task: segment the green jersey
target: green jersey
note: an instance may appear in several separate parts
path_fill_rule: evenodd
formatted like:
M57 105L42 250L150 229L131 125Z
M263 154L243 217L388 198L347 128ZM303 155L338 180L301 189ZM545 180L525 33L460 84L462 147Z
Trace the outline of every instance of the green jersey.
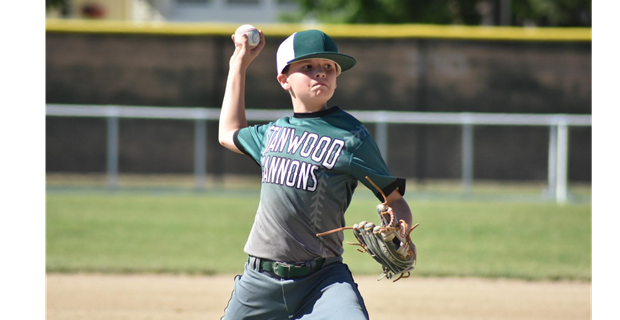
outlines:
M244 250L252 256L287 262L308 261L322 258L342 256L344 235L342 231L322 237L315 237L318 233L346 226L344 215L359 181L368 186L383 203L382 195L364 178L368 176L387 195L398 189L402 195L405 190L405 180L391 176L375 142L361 122L348 113L336 107L313 113L296 113L291 117L285 117L266 124L244 128L235 132L234 141L238 149L253 159L262 168L262 183L260 201L255 220Z

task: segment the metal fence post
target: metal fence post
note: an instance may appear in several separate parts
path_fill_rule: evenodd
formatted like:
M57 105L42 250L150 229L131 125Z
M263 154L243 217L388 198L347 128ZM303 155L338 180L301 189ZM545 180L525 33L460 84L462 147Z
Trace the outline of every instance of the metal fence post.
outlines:
M388 131L387 124L383 116L379 116L377 120L376 127L376 142L386 164L388 163Z
M205 189L206 173L206 133L207 135L206 126L206 119L195 119L195 135L194 158L194 162L195 184L196 189L203 190Z
M107 120L107 185L109 189L116 189L118 186L118 179L119 171L118 173L119 151L119 119L114 109L111 113Z
M554 200L556 196L557 172L557 154L558 148L557 141L558 129L556 124L550 126L549 133L548 161L548 184L546 192L548 197Z
M462 125L462 176L463 190L465 194L471 194L472 190L473 180L473 173L474 169L473 165L474 161L474 129L472 123L468 123Z
M557 203L563 204L567 201L568 191L567 193L568 181L568 127L566 123L562 123L558 125L557 152L556 195L556 199Z

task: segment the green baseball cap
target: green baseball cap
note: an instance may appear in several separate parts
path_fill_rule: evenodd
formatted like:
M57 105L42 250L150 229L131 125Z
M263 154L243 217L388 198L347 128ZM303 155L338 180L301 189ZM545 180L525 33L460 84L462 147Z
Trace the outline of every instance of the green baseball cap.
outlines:
M282 73L286 66L294 62L298 61L318 58L332 60L337 64L337 74L352 68L356 64L356 60L351 56L339 53L338 49L334 41L326 34L319 30L305 30L307 31L296 32L283 41L279 46L276 57L277 61L277 70L278 74Z

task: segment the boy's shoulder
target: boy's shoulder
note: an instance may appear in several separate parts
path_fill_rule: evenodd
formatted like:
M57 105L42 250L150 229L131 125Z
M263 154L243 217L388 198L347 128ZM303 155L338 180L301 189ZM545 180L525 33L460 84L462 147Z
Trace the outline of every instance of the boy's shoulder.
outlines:
M364 126L362 122L353 115L350 113L344 110L339 107L335 106L334 109L336 109L332 114L334 119L344 127L351 128L351 129L356 128L362 127Z
M312 114L296 114L293 116L285 116L268 123L267 126L272 127L289 127L306 128L311 127L320 130L322 129L329 130L329 128L351 132L355 132L366 131L366 129L361 121L359 120L353 115L337 106L335 106L328 109Z

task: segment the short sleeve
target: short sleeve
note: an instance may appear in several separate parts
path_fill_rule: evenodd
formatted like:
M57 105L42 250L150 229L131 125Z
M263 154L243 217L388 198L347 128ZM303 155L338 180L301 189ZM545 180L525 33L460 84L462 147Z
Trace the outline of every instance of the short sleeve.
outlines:
M259 125L251 126L238 130L234 133L233 140L237 148L242 152L250 157L260 166L262 150L264 149L266 138L270 124L263 125Z
M355 151L351 160L350 169L350 174L363 183L366 187L370 189L381 202L385 200L381 194L376 189L365 177L369 177L381 190L387 196L397 189L401 195L405 194L406 179L398 178L390 175L389 171L374 140L369 136L362 141L360 147Z

